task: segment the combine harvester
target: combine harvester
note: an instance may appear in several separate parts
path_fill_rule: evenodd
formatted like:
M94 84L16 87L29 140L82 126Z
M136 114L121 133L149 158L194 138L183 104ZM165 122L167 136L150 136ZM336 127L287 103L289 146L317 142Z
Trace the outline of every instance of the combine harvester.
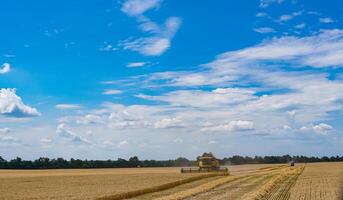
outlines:
M203 155L198 157L197 160L198 168L181 168L181 173L195 173L218 172L225 173L227 176L229 173L228 168L224 167L220 167L219 161L216 159L214 155L210 152L211 153L203 153Z

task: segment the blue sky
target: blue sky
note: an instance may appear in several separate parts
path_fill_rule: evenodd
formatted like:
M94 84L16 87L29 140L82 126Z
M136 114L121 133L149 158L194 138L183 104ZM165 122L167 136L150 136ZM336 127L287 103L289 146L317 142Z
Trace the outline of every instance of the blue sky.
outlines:
M242 155L300 154L321 156L342 154L343 137L342 133L343 123L343 39L342 18L343 8L338 0L322 1L283 0L207 1L134 0L72 1L50 1L6 0L1 2L0 24L3 29L0 34L0 155L6 158L17 156L30 159L42 156L54 157L104 159L137 155L141 158L152 159L166 159L181 156L193 158L205 151L212 151L219 156Z

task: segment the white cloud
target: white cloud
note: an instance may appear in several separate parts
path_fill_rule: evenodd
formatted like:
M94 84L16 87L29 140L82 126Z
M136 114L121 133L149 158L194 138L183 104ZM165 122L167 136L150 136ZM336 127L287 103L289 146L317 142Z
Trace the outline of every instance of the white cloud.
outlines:
M320 135L327 135L328 132L334 129L333 128L331 125L330 125L323 123L322 123L315 125L311 125L310 127L306 126L301 127L300 130L300 131L307 132L312 131Z
M268 14L264 12L260 12L256 14L256 17L264 17L268 15Z
M124 141L120 141L118 145L119 149L121 147L127 146L129 144L127 140L122 140Z
M164 53L170 46L170 40L167 38L153 37L149 37L151 38L140 38L136 40L123 43L124 48L125 50L129 50L136 51L144 55L149 56L158 56Z
M144 62L130 62L132 63L129 63L128 62L127 67L133 67L131 68L138 67L142 67L146 65L148 63Z
M159 7L162 0L126 0L122 5L121 11L131 16L136 16L141 15L148 10L152 9L157 8Z
M120 94L124 93L120 90L108 89L109 90L105 90L102 94L107 95L113 95Z
M103 141L103 144L106 145L113 145L113 142L109 141L105 140L107 141Z
M230 105L244 102L257 98L253 96L254 92L249 90L234 88L218 88L209 92L197 90L180 90L173 92L168 93L162 96L137 95L137 97L145 99L162 101L167 102L173 105L178 106L204 107L220 107L226 105Z
M92 144L88 140L80 136L75 134L75 133L71 131L67 128L66 124L62 123L60 124L59 124L56 130L56 132L60 137L68 139L72 142L74 143L87 144Z
M226 131L233 132L244 131L253 130L254 128L254 123L251 121L245 121L240 120L236 121L232 121L228 123L214 126L208 126L201 129L203 131L208 131L212 132L219 131Z
M283 0L260 0L260 2L259 7L262 8L266 8L270 6L270 5L274 3L279 4L283 3L285 1Z
M29 117L40 116L40 113L34 108L28 106L23 103L21 98L20 97L16 95L16 89L7 89L4 88L0 89L0 114L11 117L19 117L17 118L24 117Z
M329 130L330 132L333 128L333 127L329 125L324 123L320 123L320 124L313 126L313 130L318 134L326 135Z
M293 15L285 14L286 15L281 15L279 19L281 21L288 21L292 19L293 19L294 16Z
M8 128L0 128L0 135L2 133L6 134L10 133L10 129Z
M161 0L128 0L124 2L121 10L130 16L134 16L140 24L139 25L139 29L144 32L150 33L150 36L143 37L137 38L130 38L126 40L119 42L118 46L122 47L125 50L129 50L134 51L146 56L159 56L165 52L169 49L171 45L171 41L175 34L181 26L181 19L178 17L170 17L165 21L164 25L159 25L143 15L145 11L155 8L159 7Z
M213 140L211 140L207 143L211 145L217 144L217 142Z
M40 141L42 143L47 144L52 142L52 140L47 138L41 138Z
M89 114L98 115L103 120L103 124L95 124L91 127L95 132L99 132L99 140L102 146L102 141L123 141L122 134L127 134L125 138L132 143L128 148L138 146L135 139L153 148L145 138L153 138L151 143L155 142L164 146L163 141L169 141L173 144L182 140L183 144L191 146L192 142L207 145L209 140L222 141L224 137L242 137L255 139L263 133L267 136L259 138L262 142L265 138L281 138L294 141L315 140L322 134L337 131L316 123L320 121L327 121L328 124L337 118L334 113L342 111L343 93L343 81L338 79L328 79L327 70L318 70L307 66L305 60L316 57L323 58L329 55L335 55L342 47L343 34L341 30L325 30L307 37L282 37L264 41L260 44L243 49L227 52L216 57L214 61L203 65L193 71L169 72L155 73L115 82L135 88L147 90L167 86L168 90L157 95L149 95L141 94L136 96L155 102L148 105L123 105L111 103L104 103L98 110L91 110ZM244 134L213 135L201 134L198 131L236 133L245 130ZM321 67L332 67L337 61L323 59ZM177 133L172 129L167 129L176 122L184 125L178 127ZM299 134L299 127L307 127L306 134ZM74 125L83 130L87 131L90 127L77 124ZM190 142L188 138L196 135L194 141ZM339 134L326 134L330 137ZM158 147L163 149L168 147Z
M307 23L301 23L296 25L293 27L297 29L301 29L305 28L306 24Z
M93 124L101 124L105 123L103 118L101 116L90 114L85 115L87 116L81 117L75 121L79 124L86 124L84 125Z
M292 126L291 128L289 125L284 125L283 128L285 130L292 130Z
M14 142L18 142L20 140L12 136L6 135L0 135L0 142L10 143Z
M326 18L319 18L319 22L324 23L333 23L334 21L334 20L328 17L324 17Z
M252 29L256 32L261 33L272 33L276 31L272 28L268 27L260 27L262 28L258 28Z
M185 125L182 122L182 120L175 118L165 118L163 119L162 119L154 123L154 127L158 129L169 128L183 127Z
M285 14L280 16L278 20L280 22L285 22L291 20L295 17L299 16L303 14L303 13L302 9L301 11L290 13L292 14Z
M149 37L144 37L136 39L131 39L122 42L118 44L123 47L124 48L122 49L135 51L147 56L158 56L162 54L167 50L170 48L172 39L179 28L181 24L181 19L177 17L171 17L167 19L163 28L161 27L161 31L158 32Z
M65 109L78 109L83 108L78 104L57 104L55 107L58 109L64 110Z
M336 58L341 56L343 47L343 30L333 29L335 30L323 30L317 35L301 38L289 36L279 38L275 38L269 41L266 41L259 45L237 51L230 52L222 54L221 57L227 61L231 60L233 62L237 61L244 62L244 60L257 61L288 61L295 62L302 65L316 67L326 67L339 66L343 65L343 61Z
M19 139L14 137L10 135L9 136L10 130L9 128L0 128L0 144L1 142L6 143L20 142L19 141Z
M11 68L10 65L11 64L5 63L4 63L0 69L0 74L4 74L9 73Z
M99 48L100 51L115 51L119 49L115 47L112 46L114 45L108 44L107 44L103 47Z

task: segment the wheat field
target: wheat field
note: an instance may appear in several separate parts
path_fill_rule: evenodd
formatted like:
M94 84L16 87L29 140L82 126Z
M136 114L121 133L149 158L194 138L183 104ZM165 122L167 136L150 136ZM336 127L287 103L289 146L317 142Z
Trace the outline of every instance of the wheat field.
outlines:
M294 168L286 165L250 165L230 166L231 176L224 176L217 174L180 174L180 168L144 168L118 169L44 170L0 170L0 200L49 199L59 199L63 200L70 199L97 199L116 200L128 198L132 200L226 200L234 199L251 200L342 200L343 176L343 163L325 163L297 164Z

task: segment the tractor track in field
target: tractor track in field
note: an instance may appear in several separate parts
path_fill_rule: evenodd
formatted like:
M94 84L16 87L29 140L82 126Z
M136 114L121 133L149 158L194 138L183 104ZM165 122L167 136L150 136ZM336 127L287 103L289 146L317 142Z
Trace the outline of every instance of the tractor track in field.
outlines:
M209 200L207 199L215 200L219 200L238 199L248 192L255 189L259 185L264 183L269 180L271 176L267 174L259 175L251 175L225 184L209 191L204 193L200 193L200 194L184 199L187 200Z
M286 200L290 199L290 193L291 189L295 184L300 174L294 174L287 177L287 179L280 183L267 195L263 198L261 199L266 200Z

